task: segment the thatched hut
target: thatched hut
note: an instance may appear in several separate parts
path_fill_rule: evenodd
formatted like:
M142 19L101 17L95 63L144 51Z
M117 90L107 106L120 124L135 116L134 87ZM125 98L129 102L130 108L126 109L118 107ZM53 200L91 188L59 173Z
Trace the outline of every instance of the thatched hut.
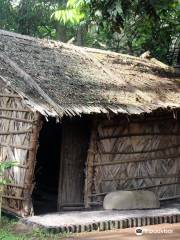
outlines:
M64 208L71 209L101 207L103 198L107 192L123 189L150 189L158 194L161 200L175 198L180 194L180 89L180 82L177 74L174 70L154 59L146 59L100 50L76 47L58 42L37 39L0 30L0 161L17 161L17 165L5 173L12 180L5 189L3 197L3 209L21 216L27 216L34 213L57 211Z

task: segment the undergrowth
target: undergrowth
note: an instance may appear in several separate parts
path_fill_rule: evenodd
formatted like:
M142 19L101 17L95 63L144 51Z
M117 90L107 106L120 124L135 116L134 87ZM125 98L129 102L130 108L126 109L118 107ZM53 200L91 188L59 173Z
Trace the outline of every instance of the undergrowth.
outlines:
M64 239L70 237L70 234L68 233L64 233L54 234L50 233L46 230L36 228L32 230L25 232L21 233L17 231L16 230L17 221L15 220L10 219L6 217L2 217L2 219L0 225L0 240L42 240L46 239L51 240L57 240Z

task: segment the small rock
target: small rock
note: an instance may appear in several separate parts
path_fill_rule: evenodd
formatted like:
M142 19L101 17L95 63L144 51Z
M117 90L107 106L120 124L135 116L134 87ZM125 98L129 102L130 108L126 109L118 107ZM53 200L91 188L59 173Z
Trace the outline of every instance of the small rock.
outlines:
M160 207L160 203L158 198L153 191L117 191L116 192L112 192L106 195L104 199L103 204L104 209L108 210L113 209L123 210L138 209L145 209L158 208Z

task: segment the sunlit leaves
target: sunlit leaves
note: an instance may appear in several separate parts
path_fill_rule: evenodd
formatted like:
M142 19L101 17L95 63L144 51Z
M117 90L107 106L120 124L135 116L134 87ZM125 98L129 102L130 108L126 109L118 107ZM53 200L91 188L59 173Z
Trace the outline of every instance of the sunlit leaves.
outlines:
M53 18L58 21L64 24L70 23L71 24L78 24L84 19L85 15L85 14L78 9L74 8L70 8L72 9L59 10L55 11L52 15Z
M67 8L83 9L82 8L84 7L85 3L85 1L83 0L68 0L67 4Z

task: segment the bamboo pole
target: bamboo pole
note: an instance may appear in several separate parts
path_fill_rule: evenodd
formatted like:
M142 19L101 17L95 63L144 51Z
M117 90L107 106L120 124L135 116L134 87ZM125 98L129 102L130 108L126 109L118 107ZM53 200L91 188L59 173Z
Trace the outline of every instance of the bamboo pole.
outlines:
M24 201L27 200L27 199L23 197L19 197L7 195L2 195L2 198L11 199Z
M121 161L114 161L102 162L94 163L94 166L101 166L112 165L116 165L130 163L142 162L153 161L158 161L156 160L161 161L167 159L176 159L180 157L180 155L175 155L177 156L167 156L163 158L146 159L137 159Z
M14 120L14 121L27 123L34 124L35 121L33 120L29 120L21 118L9 117L10 116L0 115L0 119Z
M179 148L180 146L178 143L177 145L169 146L168 146L164 148L153 149L149 150L145 150L130 152L99 152L99 154L104 155L117 155L121 154L124 155L122 154L127 155L136 154L147 153L156 152L163 151L174 148Z
M180 199L180 195L175 195L177 196L167 197L161 198L158 200L163 201L164 201L176 199ZM98 201L96 202L89 202L89 205L96 206L102 206L103 205L103 201Z
M141 187L130 189L128 190L136 190L147 189L159 187L167 186L171 185L180 184L180 182L174 182L170 183L166 183L160 184L149 186Z
M25 185L21 185L9 183L7 183L6 186L16 188L26 189L28 187Z
M28 146L16 145L6 143L0 142L0 146L4 147L8 147L9 149L9 147L14 148L25 150L32 150L32 148Z
M0 107L0 111L6 111L19 112L28 112L28 114L31 110L22 109L14 108L4 108Z
M149 118L145 118L141 119L141 118L134 120L136 119L129 119L119 120L116 122L112 124L106 123L108 124L102 124L102 128L104 129L118 127L125 124L135 124L140 123L147 124L145 123L149 124L149 122L153 122L170 121L168 120L172 121L176 121L177 123L177 120L173 118L173 116L171 117L163 117L151 118L153 117Z
M180 136L180 132L172 132L162 133L158 132L160 133L156 132L157 133L153 132L155 133L143 133L129 134L125 134L119 135L121 134L108 136L98 137L98 140L115 139L118 138L136 137L155 136Z
M180 182L173 182L171 183L166 183L160 184L149 186L142 187L129 189L126 189L126 191L133 191L147 189L153 188L166 186L171 185L180 184ZM92 198L93 197L99 196L103 196L111 192L104 192L100 193L95 193L88 196Z
M30 133L33 131L31 130L22 130L20 131L6 131L0 132L0 135L14 135L19 134L17 135L22 134Z
M156 175L158 176L154 175L143 176L127 177L122 178L108 179L104 179L101 181L108 181L106 182L110 181L114 181L129 180L143 179L156 178L173 178L180 177L180 174L173 174L169 175Z

